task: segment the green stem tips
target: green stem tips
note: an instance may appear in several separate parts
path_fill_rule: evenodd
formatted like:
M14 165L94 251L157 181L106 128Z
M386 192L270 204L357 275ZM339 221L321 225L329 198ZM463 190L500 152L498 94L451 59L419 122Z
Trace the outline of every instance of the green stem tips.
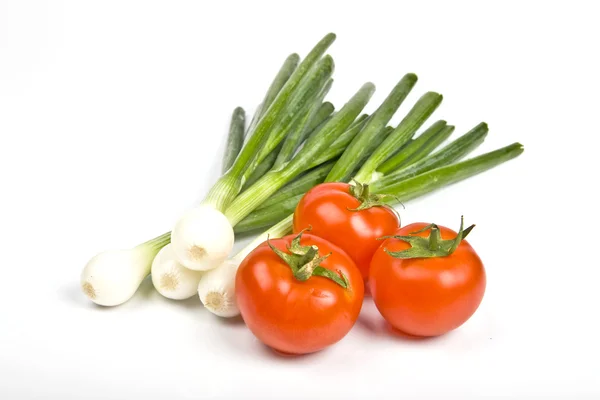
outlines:
M306 281L312 276L320 276L331 280L345 289L349 288L349 283L346 276L340 271L334 272L319 265L323 261L329 257L331 253L324 256L320 256L316 245L304 246L300 244L301 237L304 231L311 229L309 228L302 231L292 240L291 245L286 246L289 253L282 251L271 244L269 238L267 238L267 244L291 269L295 278L302 282Z
M394 252L384 249L388 254L395 258L405 259L416 258L424 258L443 257L451 255L458 247L462 240L464 240L475 226L474 224L463 230L463 218L461 215L461 222L460 229L456 237L450 240L442 240L439 228L436 224L430 224L420 230L410 233L409 236L387 236L379 239L395 238L409 243L411 247L405 250ZM430 230L429 237L411 236L426 231Z

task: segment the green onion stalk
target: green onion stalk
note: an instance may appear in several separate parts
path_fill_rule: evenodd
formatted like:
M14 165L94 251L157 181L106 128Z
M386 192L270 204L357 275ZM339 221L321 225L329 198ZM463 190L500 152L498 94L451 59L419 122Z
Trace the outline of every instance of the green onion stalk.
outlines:
M324 98L331 86L334 63L330 56L324 54L335 38L334 34L328 34L318 43L299 64L293 55L288 58L270 88L252 122L246 135L246 141L231 165L210 190L200 205L187 210L176 222L171 233L171 246L179 262L188 269L203 271L215 268L226 259L233 246L235 220L225 212L239 196L247 197L256 192L256 188L271 182L275 185L284 185L306 169L305 160L296 155L286 165L287 171L295 172L266 180L265 177L274 175L269 171L261 178L252 178L253 174L268 157L274 163L277 159L272 153L281 148L279 144L294 131L305 131L319 113ZM345 130L344 124L337 124L336 129L324 130L341 114L344 122L356 119L349 112L343 113L339 111L315 137L316 141L315 146L326 146ZM360 112L366 103L362 104L362 97L351 102ZM260 205L260 201L254 201L251 206L245 207L250 212ZM242 191L248 179L256 179L255 183ZM294 165L294 169L287 165Z
M386 202L407 201L415 197L404 182L414 182L422 182L431 179L430 185L426 185L426 190L423 194L470 177L492 168L520 155L523 150L521 145L516 143L504 148L481 155L470 160L456 163L480 145L488 131L486 123L481 123L467 133L447 145L440 150L432 154L433 146L426 146L425 150L430 153L420 155L407 162L401 162L396 171L390 171L389 175L370 183L370 192L376 194L387 194L392 196L386 197ZM251 213L235 227L235 234L251 234L264 230L273 225L294 211L303 194L299 194L297 190L289 190L287 186L278 194L279 204L269 203ZM446 125L440 132L454 130L454 126ZM403 149L412 154L414 149L409 145ZM421 135L427 135L439 121ZM373 174L377 178L383 174Z
M258 156L272 131L287 129L299 115L304 106L309 103L318 92L328 81L333 71L333 60L328 56L323 57L325 52L335 39L335 35L331 34L324 37L312 50L302 62L297 66L281 88L270 105L261 116L249 136L246 144L227 173L220 178L209 192L203 201L203 204L211 205L219 211L224 210L238 194L244 184L243 176L256 168ZM270 143L271 146L275 146L279 143Z

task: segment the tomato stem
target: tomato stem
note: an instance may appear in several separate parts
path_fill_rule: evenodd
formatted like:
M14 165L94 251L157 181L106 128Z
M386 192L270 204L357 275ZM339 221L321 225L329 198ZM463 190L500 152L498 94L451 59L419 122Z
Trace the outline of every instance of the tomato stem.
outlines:
M429 238L429 249L433 251L437 251L440 247L439 243L441 240L441 234L439 229L436 224L432 224L431 232Z
M289 253L282 251L271 244L269 238L267 238L267 244L290 268L295 278L302 282L306 281L312 276L320 276L331 280L345 289L349 288L349 283L346 276L340 271L336 273L319 265L332 254L330 253L324 256L320 256L318 246L314 245L308 246L304 246L300 244L300 240L303 233L311 228L303 229L292 241L290 246L286 246Z
M318 252L315 257L311 259L299 269L297 271L295 274L295 278L301 281L305 281L309 279L313 274L314 270L318 267L321 262L328 258L330 254L322 257L318 257ZM310 246L313 247L317 246Z
M360 202L359 206L353 209L348 208L349 211L359 211L368 209L374 207L386 207L396 214L397 214L395 209L387 204L384 200L396 196L387 194L371 194L369 184L364 184L353 179L354 185L350 185L349 192L354 197ZM399 199L395 199L399 202Z
M442 240L439 228L436 224L430 224L419 230L411 233L407 236L396 236L398 235L384 237L379 239L392 238L404 241L410 244L410 248L402 251L394 252L384 249L389 255L395 258L405 259L416 258L429 258L450 256L476 225L472 225L463 230L464 223L464 219L461 215L461 223L459 231L457 235L454 239ZM415 236L411 236L428 230L429 229L430 233L427 237Z

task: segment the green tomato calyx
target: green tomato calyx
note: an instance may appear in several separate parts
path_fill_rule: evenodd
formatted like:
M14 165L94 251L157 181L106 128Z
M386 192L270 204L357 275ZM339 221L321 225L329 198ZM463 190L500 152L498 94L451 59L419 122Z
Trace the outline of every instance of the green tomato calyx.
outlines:
M267 238L267 244L291 269L295 278L302 282L306 281L312 276L320 276L331 280L345 289L349 288L349 283L346 276L340 271L334 272L319 265L332 254L330 253L324 256L320 256L318 247L316 245L304 246L300 244L301 237L303 232L312 228L303 229L292 241L290 246L286 246L289 253L282 251L271 244L269 238Z
M354 185L350 185L349 192L354 197L360 202L359 206L353 209L348 208L349 211L359 211L375 207L386 207L392 211L400 218L395 209L384 202L386 199L393 198L397 200L401 204L399 200L396 196L387 194L375 194L370 192L369 184L364 184L353 179Z
M389 238L393 238L407 242L412 246L408 249L395 252L384 249L388 254L395 258L403 259L418 258L422 258L445 257L450 255L454 252L475 226L474 224L463 230L464 222L463 216L461 216L461 223L459 231L457 235L454 239L446 240L442 240L439 228L436 224L430 224L419 230L411 233L407 236L400 236L396 235L379 238L381 240ZM430 230L429 237L411 236L426 231Z

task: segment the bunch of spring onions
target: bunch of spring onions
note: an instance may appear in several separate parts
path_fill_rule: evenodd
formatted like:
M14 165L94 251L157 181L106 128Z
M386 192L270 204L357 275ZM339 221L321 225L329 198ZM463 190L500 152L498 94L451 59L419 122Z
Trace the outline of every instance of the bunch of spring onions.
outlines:
M164 296L173 299L186 299L198 294L205 307L217 315L230 317L238 314L234 296L235 271L246 255L268 236L279 237L291 232L292 213L301 196L314 185L323 182L354 180L370 184L372 192L390 195L384 198L391 203L411 199L482 172L517 156L523 151L519 143L464 161L460 161L483 141L487 133L487 125L482 123L466 134L437 150L455 129L444 121L437 121L415 136L442 101L442 95L432 92L425 93L395 127L387 125L417 82L416 74L406 74L371 115L363 113L375 89L373 83L366 83L338 110L324 99L332 85L333 59L324 53L336 37L328 33L302 60L295 53L287 57L247 127L243 108L234 109L223 162L223 174L200 204L183 214L171 231L131 249L100 253L89 261L81 275L81 286L85 294L98 305L112 306L121 304L133 296L143 279L150 274L155 287ZM235 233L253 232L268 228L253 243L229 260Z

